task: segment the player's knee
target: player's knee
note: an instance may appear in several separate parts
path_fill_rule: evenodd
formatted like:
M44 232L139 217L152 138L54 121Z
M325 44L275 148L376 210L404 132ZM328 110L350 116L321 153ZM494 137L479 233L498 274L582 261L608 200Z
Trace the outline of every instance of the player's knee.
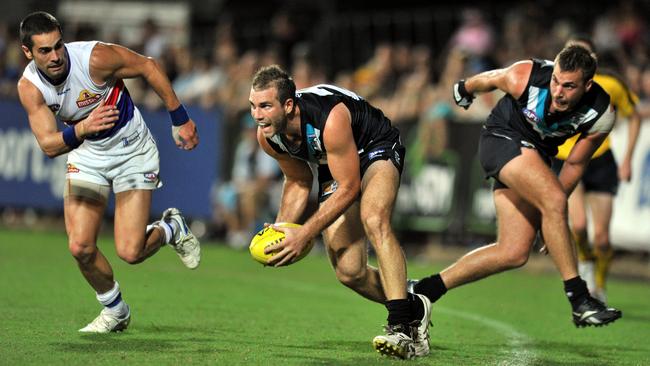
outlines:
M561 190L557 190L549 192L542 202L542 206L541 208L542 214L549 215L558 215L564 217L567 215L567 209L568 205L566 193Z
M98 249L94 243L86 243L86 242L73 239L70 239L68 245L69 243L69 250L71 254L79 263L84 264L91 262L94 258Z
M593 243L595 248L602 248L606 249L610 246L609 239L609 233L605 230L595 230L594 233Z
M354 270L348 269L337 268L336 273L337 279L344 285L352 289L356 289L362 287L366 279L366 273L365 269Z
M527 263L529 256L530 251L526 249L526 250L521 249L512 250L504 251L503 259L505 266L509 269L519 268Z
M380 210L381 211L367 213L362 215L362 219L364 230L368 236L371 242L375 245L376 243L383 242L382 238L389 234L391 230L390 221L390 217L384 213Z
M117 251L117 255L124 261L129 264L136 264L141 262L142 261L141 254L139 251L134 250L130 248L126 249L122 249Z
M571 222L571 229L575 234L580 235L586 235L587 226L585 220L579 220L573 219Z

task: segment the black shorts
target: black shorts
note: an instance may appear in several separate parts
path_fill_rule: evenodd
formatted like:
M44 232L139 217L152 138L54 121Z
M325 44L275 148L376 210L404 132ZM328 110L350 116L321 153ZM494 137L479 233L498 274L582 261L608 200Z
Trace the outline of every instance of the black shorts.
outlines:
M549 167L551 166L551 160L548 155L536 148L534 144L528 141L516 131L505 129L489 129L484 127L481 133L479 141L479 158L486 179L491 177L495 179L493 189L507 188L507 186L498 180L498 175L500 171L507 163L521 154L521 147L528 148L537 149L540 156Z
M397 169L401 177L406 149L399 141L391 142L375 142L359 154L360 166L360 176L362 179L365 173L372 163L382 160L390 160ZM318 170L318 175L319 191L318 196L319 202L325 201L330 195L336 191L337 187L337 183L333 178L327 165L319 165Z
M611 150L607 150L606 152L590 161L581 179L586 192L602 192L616 195L619 183L618 174L618 167L612 152ZM553 170L558 175L564 162L565 161L559 159L554 159L553 164Z

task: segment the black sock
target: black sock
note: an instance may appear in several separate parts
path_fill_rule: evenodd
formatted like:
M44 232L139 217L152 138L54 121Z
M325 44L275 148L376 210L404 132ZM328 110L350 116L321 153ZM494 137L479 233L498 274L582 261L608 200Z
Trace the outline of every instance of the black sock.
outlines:
M564 286L565 292L572 306L573 310L576 310L577 308L589 294L585 281L580 278L580 276L578 276L565 281L564 282Z
M442 279L440 274L436 274L429 277L424 278L419 281L414 287L415 293L426 295L433 304L435 302L447 292L447 288Z
M415 295L411 293L407 293L407 298L411 306L411 320L416 320L420 321L423 318L424 314L424 305L422 301Z
M389 325L406 324L411 323L411 304L408 299L400 299L396 300L390 300L386 302L386 307L388 311L388 317L387 321Z

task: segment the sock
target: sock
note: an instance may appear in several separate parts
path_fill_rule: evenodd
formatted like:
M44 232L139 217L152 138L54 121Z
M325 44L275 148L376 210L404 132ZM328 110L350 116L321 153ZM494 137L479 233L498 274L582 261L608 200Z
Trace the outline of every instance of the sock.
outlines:
M169 227L171 235L171 240L177 240L180 229L179 223L177 220L173 219L169 219L168 221L162 221L160 222L166 224L167 227Z
M410 304L411 310L411 319L421 321L424 315L424 305L422 301L415 295L411 293L407 293L407 298Z
M173 238L173 234L174 230L173 224L162 221L157 221L147 226L146 232L149 233L155 226L159 227L163 230L164 234L164 244L169 244ZM173 219L172 222L174 221Z
M564 282L564 286L565 292L572 306L573 310L575 310L589 294L585 281L580 278L580 276L578 276L565 281Z
M101 294L97 293L96 296L98 301L106 308L110 311L114 313L119 315L126 314L127 310L126 303L122 299L119 283L116 280L112 289L105 293Z
M390 300L386 302L386 307L388 311L388 325L407 324L411 322L411 305L408 299L400 299L396 300Z
M589 245L588 239L584 231L581 235L573 231L571 232L576 245L577 252L579 261L594 261L594 256L592 250Z
M604 250L597 248L594 253L595 255L595 282L596 288L600 289L604 289L606 280L609 270L611 262L613 255L613 249L609 246Z
M427 296L432 303L434 303L447 292L447 288L442 279L439 273L432 276L424 278L417 283L414 287L415 292Z

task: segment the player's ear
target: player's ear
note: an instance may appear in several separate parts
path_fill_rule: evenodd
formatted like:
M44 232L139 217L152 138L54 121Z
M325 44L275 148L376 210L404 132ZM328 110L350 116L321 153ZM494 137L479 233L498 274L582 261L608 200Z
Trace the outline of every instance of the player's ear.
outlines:
M294 110L294 102L293 98L288 98L284 103L284 105L285 113L288 114L292 113Z
M22 50L26 58L31 61L33 58L32 52L30 50L27 46L23 45L21 45Z
M585 84L585 91L589 91L593 83L593 79L589 79Z

